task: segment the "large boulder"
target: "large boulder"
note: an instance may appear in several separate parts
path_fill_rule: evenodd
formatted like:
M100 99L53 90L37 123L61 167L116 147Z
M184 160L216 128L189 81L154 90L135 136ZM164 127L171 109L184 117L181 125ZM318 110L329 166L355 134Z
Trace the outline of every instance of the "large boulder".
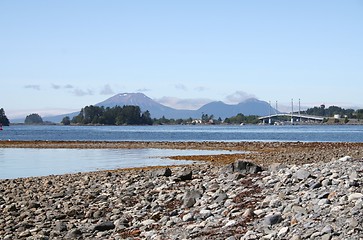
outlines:
M192 180L192 171L189 169L184 169L183 171L178 173L176 176L175 181L183 181Z
M151 171L151 177L161 177L165 176L166 177L170 177L172 174L172 172L170 168L160 168L162 169L158 169Z
M254 174L263 171L263 168L260 166L252 162L243 160L237 160L237 161L227 166L222 170L224 171L231 172L235 172L243 174Z

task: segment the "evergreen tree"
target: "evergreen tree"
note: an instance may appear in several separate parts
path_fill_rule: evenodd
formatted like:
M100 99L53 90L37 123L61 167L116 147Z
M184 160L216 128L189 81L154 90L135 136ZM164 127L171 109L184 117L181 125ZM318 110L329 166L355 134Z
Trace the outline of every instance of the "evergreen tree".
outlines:
M9 126L10 123L6 115L5 116L5 112L3 108L0 108L0 123L4 126Z

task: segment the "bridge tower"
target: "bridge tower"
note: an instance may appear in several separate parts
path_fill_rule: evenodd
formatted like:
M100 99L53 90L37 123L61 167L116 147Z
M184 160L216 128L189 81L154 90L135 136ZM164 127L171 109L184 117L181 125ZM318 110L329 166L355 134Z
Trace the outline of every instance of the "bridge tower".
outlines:
M299 97L299 103L298 107L299 107L298 113L299 117L299 124L301 121L301 108L300 101L301 101Z
M292 126L294 122L293 113L294 113L293 106L293 99L291 99L291 122Z
M271 105L271 101L269 101L269 118L268 122L270 126L272 124L271 113L271 107L272 109Z

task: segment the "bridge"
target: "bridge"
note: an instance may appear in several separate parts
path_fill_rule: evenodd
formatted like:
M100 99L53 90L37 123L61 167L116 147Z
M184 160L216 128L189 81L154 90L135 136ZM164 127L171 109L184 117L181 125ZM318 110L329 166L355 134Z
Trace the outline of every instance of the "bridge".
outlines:
M277 106L277 100L276 103L276 107L274 110L275 114L272 114L273 108L272 110L271 102L269 102L269 107L270 105L269 111L270 111L268 116L264 116L259 118L259 120L261 120L263 124L272 124L274 120L275 123L281 121L275 121L279 118L284 118L285 123L286 122L286 118L290 118L291 125L295 123L294 122L300 123L301 122L323 122L325 117L309 115L305 114L301 114L300 105L300 98L299 101L298 108L298 112L294 112L294 103L292 98L291 101L291 112L289 113L279 113Z
M280 113L278 114L273 114L266 116L260 117L259 120L261 120L263 124L272 124L273 120L279 118L279 117L283 117L284 118L289 117L292 124L295 122L307 122L305 121L312 122L322 122L324 119L324 117L308 115L297 114L293 113L294 114L288 113Z

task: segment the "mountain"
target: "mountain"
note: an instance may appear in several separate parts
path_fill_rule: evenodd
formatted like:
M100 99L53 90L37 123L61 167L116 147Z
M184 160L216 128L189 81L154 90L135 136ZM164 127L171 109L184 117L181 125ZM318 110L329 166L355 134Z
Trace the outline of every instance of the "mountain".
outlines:
M190 117L193 118L201 118L202 114L212 115L216 118L221 118L223 119L237 115L239 113L246 115L256 115L263 116L269 114L270 106L267 102L252 98L246 100L237 104L227 104L221 101L217 101L209 103L196 110L181 110L168 107L157 102L142 93L121 93L109 98L102 102L95 104L95 106L100 106L109 107L129 105L135 105L139 106L142 112L149 110L152 118L161 118L161 117L178 119L180 118L185 119ZM44 121L60 122L65 116L69 116L71 118L77 115L79 112L49 117L43 117ZM276 110L272 109L273 113Z
M130 105L134 105L139 106L142 112L144 112L148 110L151 114L151 118L160 118L164 116L167 118L181 118L186 116L193 115L194 118L194 111L190 110L179 110L169 107L163 105L153 100L145 95L141 93L122 93L114 96L102 102L96 104L96 106L113 107L117 105L119 106Z
M140 107L142 111L148 110L151 114L152 118L160 118L164 116L167 118L183 118L183 119L191 117L194 118L200 118L204 114L212 115L213 114L216 118L220 117L223 119L237 115L238 113L242 113L245 115L268 115L270 106L267 102L263 101L253 98L248 99L240 103L235 105L223 103L222 101L218 101L209 103L203 106L197 110L180 110L165 106L153 100L145 95L141 93L122 93L114 96L102 102L95 105L97 106L112 107L117 105L121 106L126 105L136 105Z
M267 102L263 101L254 98L250 98L246 100L237 104L227 104L220 101L208 103L197 110L200 114L209 114L209 115L213 114L216 118L220 117L223 119L234 116L240 113L247 115L253 115L264 116L269 114L270 110L270 106ZM275 113L275 108L271 110Z

